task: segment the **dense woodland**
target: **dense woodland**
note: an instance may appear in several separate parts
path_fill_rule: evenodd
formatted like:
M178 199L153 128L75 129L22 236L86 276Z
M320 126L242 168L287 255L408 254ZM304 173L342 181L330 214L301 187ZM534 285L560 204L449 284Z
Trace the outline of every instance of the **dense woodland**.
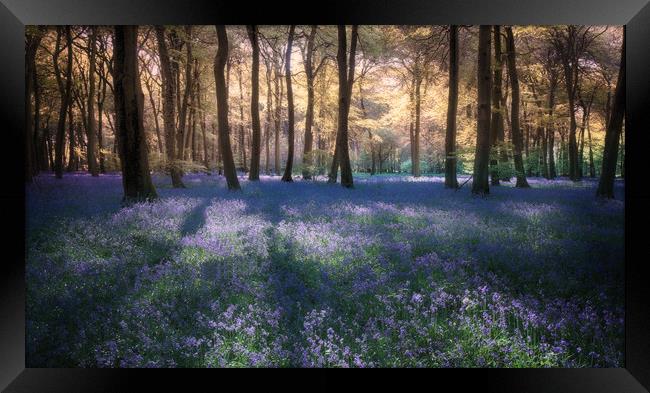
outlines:
M33 367L617 367L624 365L624 202L625 32L620 26L217 26L29 26L26 31L26 267L26 365Z
M622 27L600 26L220 26L29 26L26 30L26 179L51 170L60 179L68 172L87 171L94 177L113 170L124 173L125 198L146 199L157 196L150 179L150 172L168 173L174 187L184 187L183 174L200 171L226 176L229 189L239 189L238 173L255 182L261 173L279 175L289 183L293 178L316 179L323 176L346 187L353 187L353 173L408 173L415 177L444 171L446 187L459 188L457 173L473 174L472 192L486 194L503 181L516 181L516 187L528 187L527 177L540 176L551 180L562 175L579 182L583 177L601 178L597 194L612 198L614 176L624 176L624 33Z

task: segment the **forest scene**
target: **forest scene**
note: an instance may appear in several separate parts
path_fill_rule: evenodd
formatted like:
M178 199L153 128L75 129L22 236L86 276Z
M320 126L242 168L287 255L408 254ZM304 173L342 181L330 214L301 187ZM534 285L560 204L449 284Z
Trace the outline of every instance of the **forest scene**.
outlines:
M539 26L265 25L167 26L27 26L25 32L26 366L37 367L624 367L625 32L623 26Z

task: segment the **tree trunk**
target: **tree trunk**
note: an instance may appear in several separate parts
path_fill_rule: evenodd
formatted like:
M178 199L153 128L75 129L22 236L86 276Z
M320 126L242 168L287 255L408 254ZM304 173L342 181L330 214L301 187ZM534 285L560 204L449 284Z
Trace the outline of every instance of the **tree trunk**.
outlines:
M32 95L36 96L34 100L38 102L37 92L35 92L36 79L35 76L36 71L35 58L42 37L41 32L33 32L33 27L26 27L26 34L25 74L25 175L25 182L31 182L33 177L37 172L38 167L36 150L34 142L34 136L37 132L38 128L38 121L35 126L34 119L39 116L33 115L34 109L32 106ZM40 110L37 103L36 112Z
M494 53L495 63L493 72L492 93L492 113L490 131L490 136L492 151L490 155L491 177L491 185L496 186L500 185L500 178L502 175L499 170L498 161L499 152L502 147L499 142L503 142L504 126L504 122L501 105L502 97L502 79L503 75L502 68L502 61L501 40L500 25L493 26Z
M356 47L358 38L358 25L352 25L350 51L348 64L346 29L345 25L338 25L338 42L337 59L339 83L339 101L338 110L337 133L335 152L330 173L330 182L336 182L339 165L341 169L341 186L348 188L353 188L353 179L349 156L348 141L348 117L350 105L350 101L354 79Z
M244 117L243 100L244 102L242 82L243 80L241 63L238 68L238 83L240 96L239 103L239 113L240 117L239 130L239 144L238 142L239 150L240 168L243 172L247 172L247 165L245 137L244 122Z
M507 51L508 53L507 60L512 94L511 99L511 135L514 147L513 156L515 166L516 178L516 187L523 188L528 188L529 186L526 179L522 156L522 136L519 121L519 103L520 97L518 76L516 66L516 57L514 39L511 27L506 27L507 43Z
M577 125L575 114L575 98L577 82L578 68L577 59L574 59L575 55L575 26L567 26L567 39L565 45L561 47L560 55L561 54L568 100L568 108L570 120L570 125L568 137L568 150L569 178L574 181L579 181L578 168L578 150L576 137Z
M177 157L177 160L181 161L185 159L187 155L187 151L190 141L189 134L191 131L191 124L189 120L188 108L190 104L192 85L192 68L193 60L191 39L192 35L192 25L185 25L186 43L186 51L185 80L184 91L179 112L179 124L178 129L179 145L176 153Z
M160 131L160 127L158 117L158 112L155 101L153 95L153 90L149 82L145 79L145 87L147 88L150 104L152 108L154 120L155 129L157 140L157 144L160 155L164 155L164 150L162 142L162 137Z
M87 155L88 169L92 176L99 176L99 170L96 159L96 145L95 122L94 111L95 89L95 68L96 46L96 27L90 27L91 31L89 39L89 73L88 77L89 81L87 109Z
M176 136L177 132L175 120L176 90L176 85L165 38L165 26L155 26L160 62L160 67L162 83L163 109L163 123L165 138L165 146L167 158L167 166L169 170L174 188L183 188L185 187L182 181L182 174L176 158Z
M74 126L73 105L73 101L70 99L68 107L69 130L68 137L68 164L66 170L68 172L72 172L78 169L76 153L76 146Z
M421 177L420 160L420 140L421 118L421 88L422 80L421 71L419 70L419 66L416 66L415 87L414 91L415 107L415 116L413 138L413 156L412 160L413 174L414 177Z
M456 123L458 100L458 91L459 55L458 46L459 42L458 35L458 26L452 25L450 28L450 41L449 86L446 130L445 141L445 187L454 189L458 188L457 173L456 130Z
M252 49L251 91L251 116L252 138L251 161L249 176L249 180L254 181L259 180L260 156L261 129L259 113L259 47L257 25L249 25L247 28L249 39L251 43Z
M293 181L292 176L292 170L294 154L294 109L292 85L291 64L292 45L294 36L295 25L291 25L289 31L287 46L285 57L285 73L287 94L288 126L288 149L287 160L283 177L282 176L282 181L289 182Z
M307 85L307 105L305 119L304 147L303 152L303 179L312 179L312 168L313 162L312 153L313 137L312 130L314 115L314 82L315 74L313 66L314 43L317 30L317 26L312 24L307 43L307 49L304 63Z
M618 153L619 137L622 131L626 99L625 90L626 78L625 71L626 57L625 40L626 30L624 27L619 73L610 117L608 121L605 139L605 146L603 155L602 169L596 196L606 198L614 198L614 181L616 173L616 164Z
M137 43L137 26L115 26L114 51L114 78L116 121L124 191L123 203L129 203L156 199L157 195L150 176L147 151L146 138L143 123L143 108L144 98L140 84L138 68Z
M588 144L589 154L589 175L591 178L595 178L595 169L593 157L592 140L589 121L588 120L587 125Z
M548 157L549 175L549 179L553 179L557 176L555 160L554 146L555 132L555 128L553 118L553 113L555 102L555 91L557 84L554 78L550 80L549 87L549 96L548 100L549 120L547 126L548 148Z
M200 124L202 135L203 158L203 162L207 174L210 174L209 157L209 150L207 137L206 112L201 99L202 95L202 91L199 74L198 59L195 59L196 64L195 65L197 108L200 114Z
M490 29L490 25L481 25L479 28L479 38L477 76L478 82L478 109L476 150L474 164L472 193L483 195L489 194L488 166L489 162L490 138L491 100L491 79L490 71L491 61L490 50L491 44Z
M57 39L55 51L53 58L54 69L61 96L61 103L58 120L55 147L55 164L54 162L55 177L61 179L63 175L63 160L65 144L65 130L66 118L69 105L71 91L72 77L72 39L69 25L64 27L57 27ZM67 65L64 85L58 65L58 58L60 50L60 41L64 30L65 30L67 50Z
M278 57L274 52L274 70L275 76L274 80L275 98L274 135L274 170L276 175L280 174L281 167L280 150L281 117L282 113L282 94L283 92L281 76L281 70Z
M273 106L272 97L272 85L271 81L272 75L272 68L270 60L265 59L266 73L267 90L266 113L265 136L265 172L268 176L270 173L270 136L272 120L272 104Z
M578 177L580 180L583 176L584 170L584 154L585 134L588 116L587 110L583 108L583 111L580 132L579 139L578 162Z
M230 142L228 120L228 98L226 90L226 82L224 74L225 66L228 60L228 39L225 25L216 25L217 36L218 40L218 48L215 60L214 70L216 89L217 108L219 136L224 172L229 190L236 190L240 189L232 153Z

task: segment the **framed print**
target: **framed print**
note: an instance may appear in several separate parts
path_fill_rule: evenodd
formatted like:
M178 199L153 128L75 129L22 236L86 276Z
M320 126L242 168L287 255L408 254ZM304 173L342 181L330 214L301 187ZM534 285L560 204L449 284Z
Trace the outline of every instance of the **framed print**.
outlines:
M648 119L650 8L645 1L518 1L290 2L255 5L228 1L128 1L99 2L2 0L2 122L5 132L3 201L8 213L2 281L1 387L9 391L131 391L150 368L175 369L146 380L148 390L156 383L191 391L198 379L232 378L233 368L262 369L386 369L388 373L354 380L361 387L392 385L403 390L433 380L495 392L644 392L650 387L649 305L643 241L650 193L645 179ZM318 370L324 374L307 378L338 387L337 373L374 372ZM209 369L198 378L177 378L177 369ZM278 377L245 378L265 385Z

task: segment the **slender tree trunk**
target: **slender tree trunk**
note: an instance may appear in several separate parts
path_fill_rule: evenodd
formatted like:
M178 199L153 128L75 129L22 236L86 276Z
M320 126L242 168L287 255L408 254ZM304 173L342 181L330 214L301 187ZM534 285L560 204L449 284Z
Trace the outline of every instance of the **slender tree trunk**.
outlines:
M554 78L550 80L549 87L549 96L548 100L549 120L547 126L548 148L548 157L549 175L549 179L553 179L557 177L556 167L555 160L554 143L555 137L555 127L553 119L553 113L555 102L555 91L557 84Z
M352 25L350 53L348 62L346 30L346 25L338 25L338 46L337 57L339 84L339 99L337 133L335 153L330 174L330 182L335 182L339 165L341 169L341 186L348 188L353 188L353 179L349 156L348 139L348 118L353 81L354 81L355 61L356 48L358 36L358 25Z
M270 59L265 61L266 71L267 93L266 109L265 140L265 172L268 176L270 173L270 138L272 118L272 104L273 106L272 97L272 85L271 80L272 76L272 68L270 63Z
M587 125L588 144L589 154L589 175L591 178L595 178L595 169L593 157L592 140L589 121L588 120Z
M91 31L89 41L89 73L88 78L89 82L87 106L87 155L88 169L92 176L99 176L99 170L96 159L96 142L94 110L95 90L95 68L96 46L96 27L90 27Z
M198 59L195 59L195 72L196 88L197 108L199 112L200 116L200 124L202 135L203 159L203 164L205 168L207 174L210 174L210 170L209 161L210 161L209 154L208 140L207 137L206 112L201 98L202 96L202 90L200 81L200 77L198 72L199 68L198 63Z
M163 157L164 151L158 116L159 113L156 107L156 104L153 95L153 90L148 81L145 81L145 86L147 89L150 104L152 108L154 120L155 129L157 140L157 144L159 152Z
M68 107L69 128L68 139L68 164L66 170L68 172L72 172L78 170L77 160L76 153L76 146L74 125L73 106L73 101L70 99Z
M415 116L413 138L413 151L414 155L412 160L413 172L414 177L421 177L420 160L420 141L421 119L421 90L422 76L418 66L416 69L414 97L415 101Z
M346 29L346 25L338 25L338 44L337 57L339 84L339 101L336 144L334 157L330 173L330 182L336 182L339 165L341 169L341 186L348 188L353 188L353 179L349 156L348 141L348 117L350 105L350 101L354 79L356 47L358 38L358 25L352 25L350 51L348 63Z
M506 27L507 43L507 53L508 73L510 78L512 95L511 98L511 134L514 147L513 155L517 180L516 187L523 188L528 188L529 186L526 179L522 156L522 139L521 130L519 124L519 102L520 98L519 85L516 66L516 56L514 38L511 27Z
M292 85L291 64L292 45L294 36L295 25L290 26L285 59L285 72L287 95L288 119L288 149L287 160L283 177L282 176L282 181L289 182L293 181L292 175L294 152L294 109Z
M56 178L61 179L63 175L63 160L65 144L65 130L66 118L69 105L71 91L72 77L72 39L69 25L64 27L57 27L57 41L53 60L54 68L61 96L61 103L58 120L55 147L55 160L54 169ZM60 50L60 41L65 29L67 52L67 65L65 77L65 85L62 79L58 64L58 58Z
M625 69L626 59L625 38L626 40L626 29L624 26L623 39L623 43L617 83L614 95L614 100L607 126L601 174L596 196L606 198L614 198L614 181L616 173L616 164L618 153L619 137L622 131L625 109L626 97L625 93L626 75Z
M243 93L242 80L243 80L241 64L238 68L238 83L240 96L239 103L239 113L240 117L239 132L239 144L238 142L239 149L240 169L245 172L247 171L247 165L245 137L244 120L244 113L243 104L244 100Z
M313 142L313 137L312 130L314 115L314 78L315 78L313 66L314 43L317 30L317 26L312 24L307 43L307 49L304 63L307 85L307 105L305 119L304 147L303 152L303 179L312 179L312 172L313 159L311 155Z
M585 134L587 123L588 114L586 110L583 110L582 121L580 131L579 139L578 168L578 178L581 179L584 173L584 154Z
M490 155L491 177L491 185L496 186L500 185L500 177L504 175L500 173L498 163L499 150L503 147L499 145L503 140L504 127L503 112L501 107L502 95L502 80L503 76L502 69L503 62L502 62L501 39L500 26L496 25L493 28L494 53L495 63L493 72L492 93L492 113L490 131L490 136L492 151Z
M26 27L26 34L25 74L25 175L25 182L31 182L33 175L37 174L38 163L36 158L37 156L34 141L34 136L37 132L38 128L38 122L35 127L34 117L38 117L33 113L34 109L32 106L32 95L36 96L34 101L38 102L37 92L35 92L35 76L36 70L35 59L36 53L42 37L40 32L33 32L31 27ZM36 104L36 113L41 110Z
M459 55L458 46L459 42L458 35L458 26L451 24L450 29L449 91L448 98L447 119L445 141L445 187L454 189L458 188L457 173L456 128L456 124L458 100L458 91Z
M193 62L192 47L191 41L192 37L192 25L186 25L185 28L186 40L185 44L186 48L185 80L184 91L179 112L179 124L178 129L179 145L176 154L177 160L181 161L185 159L187 151L190 141L189 134L191 131L188 109L190 104L192 85L192 66Z
M282 110L282 94L283 92L281 76L281 70L278 56L274 54L274 70L275 76L274 80L275 98L274 135L274 170L276 175L279 175L281 170L280 147L281 120Z
M567 26L567 39L566 46L562 48L561 54L568 100L568 108L570 120L570 125L568 137L568 150L569 178L574 181L579 181L578 166L578 149L576 137L577 125L575 114L575 98L577 82L577 69L578 65L575 58L575 26Z
M472 193L482 195L489 194L488 166L489 162L490 138L491 98L491 79L490 71L491 61L490 50L491 44L490 29L490 25L481 25L479 28L479 39L477 76L478 80L478 110L476 151L474 163L474 167Z
M218 116L219 140L223 164L224 172L229 190L236 190L240 189L232 153L230 142L228 120L228 98L226 90L226 83L224 73L225 66L228 60L228 39L225 25L216 25L217 36L218 40L218 48L215 60L214 70L216 87L216 93Z
M252 138L251 161L249 176L249 180L254 181L259 180L260 156L261 129L259 113L259 47L257 25L249 25L247 28L249 39L251 43L252 49L251 91L251 116Z
M116 122L123 180L124 194L123 202L130 203L139 201L157 199L157 194L150 177L147 151L146 138L143 123L143 117L144 96L141 88L138 67L137 44L137 26L115 26L114 51L114 78Z
M160 66L162 82L163 108L163 123L165 138L165 146L167 158L167 163L174 188L183 188L185 187L182 181L182 173L176 159L177 137L177 132L175 120L176 91L176 85L165 38L165 26L155 26L160 62Z

